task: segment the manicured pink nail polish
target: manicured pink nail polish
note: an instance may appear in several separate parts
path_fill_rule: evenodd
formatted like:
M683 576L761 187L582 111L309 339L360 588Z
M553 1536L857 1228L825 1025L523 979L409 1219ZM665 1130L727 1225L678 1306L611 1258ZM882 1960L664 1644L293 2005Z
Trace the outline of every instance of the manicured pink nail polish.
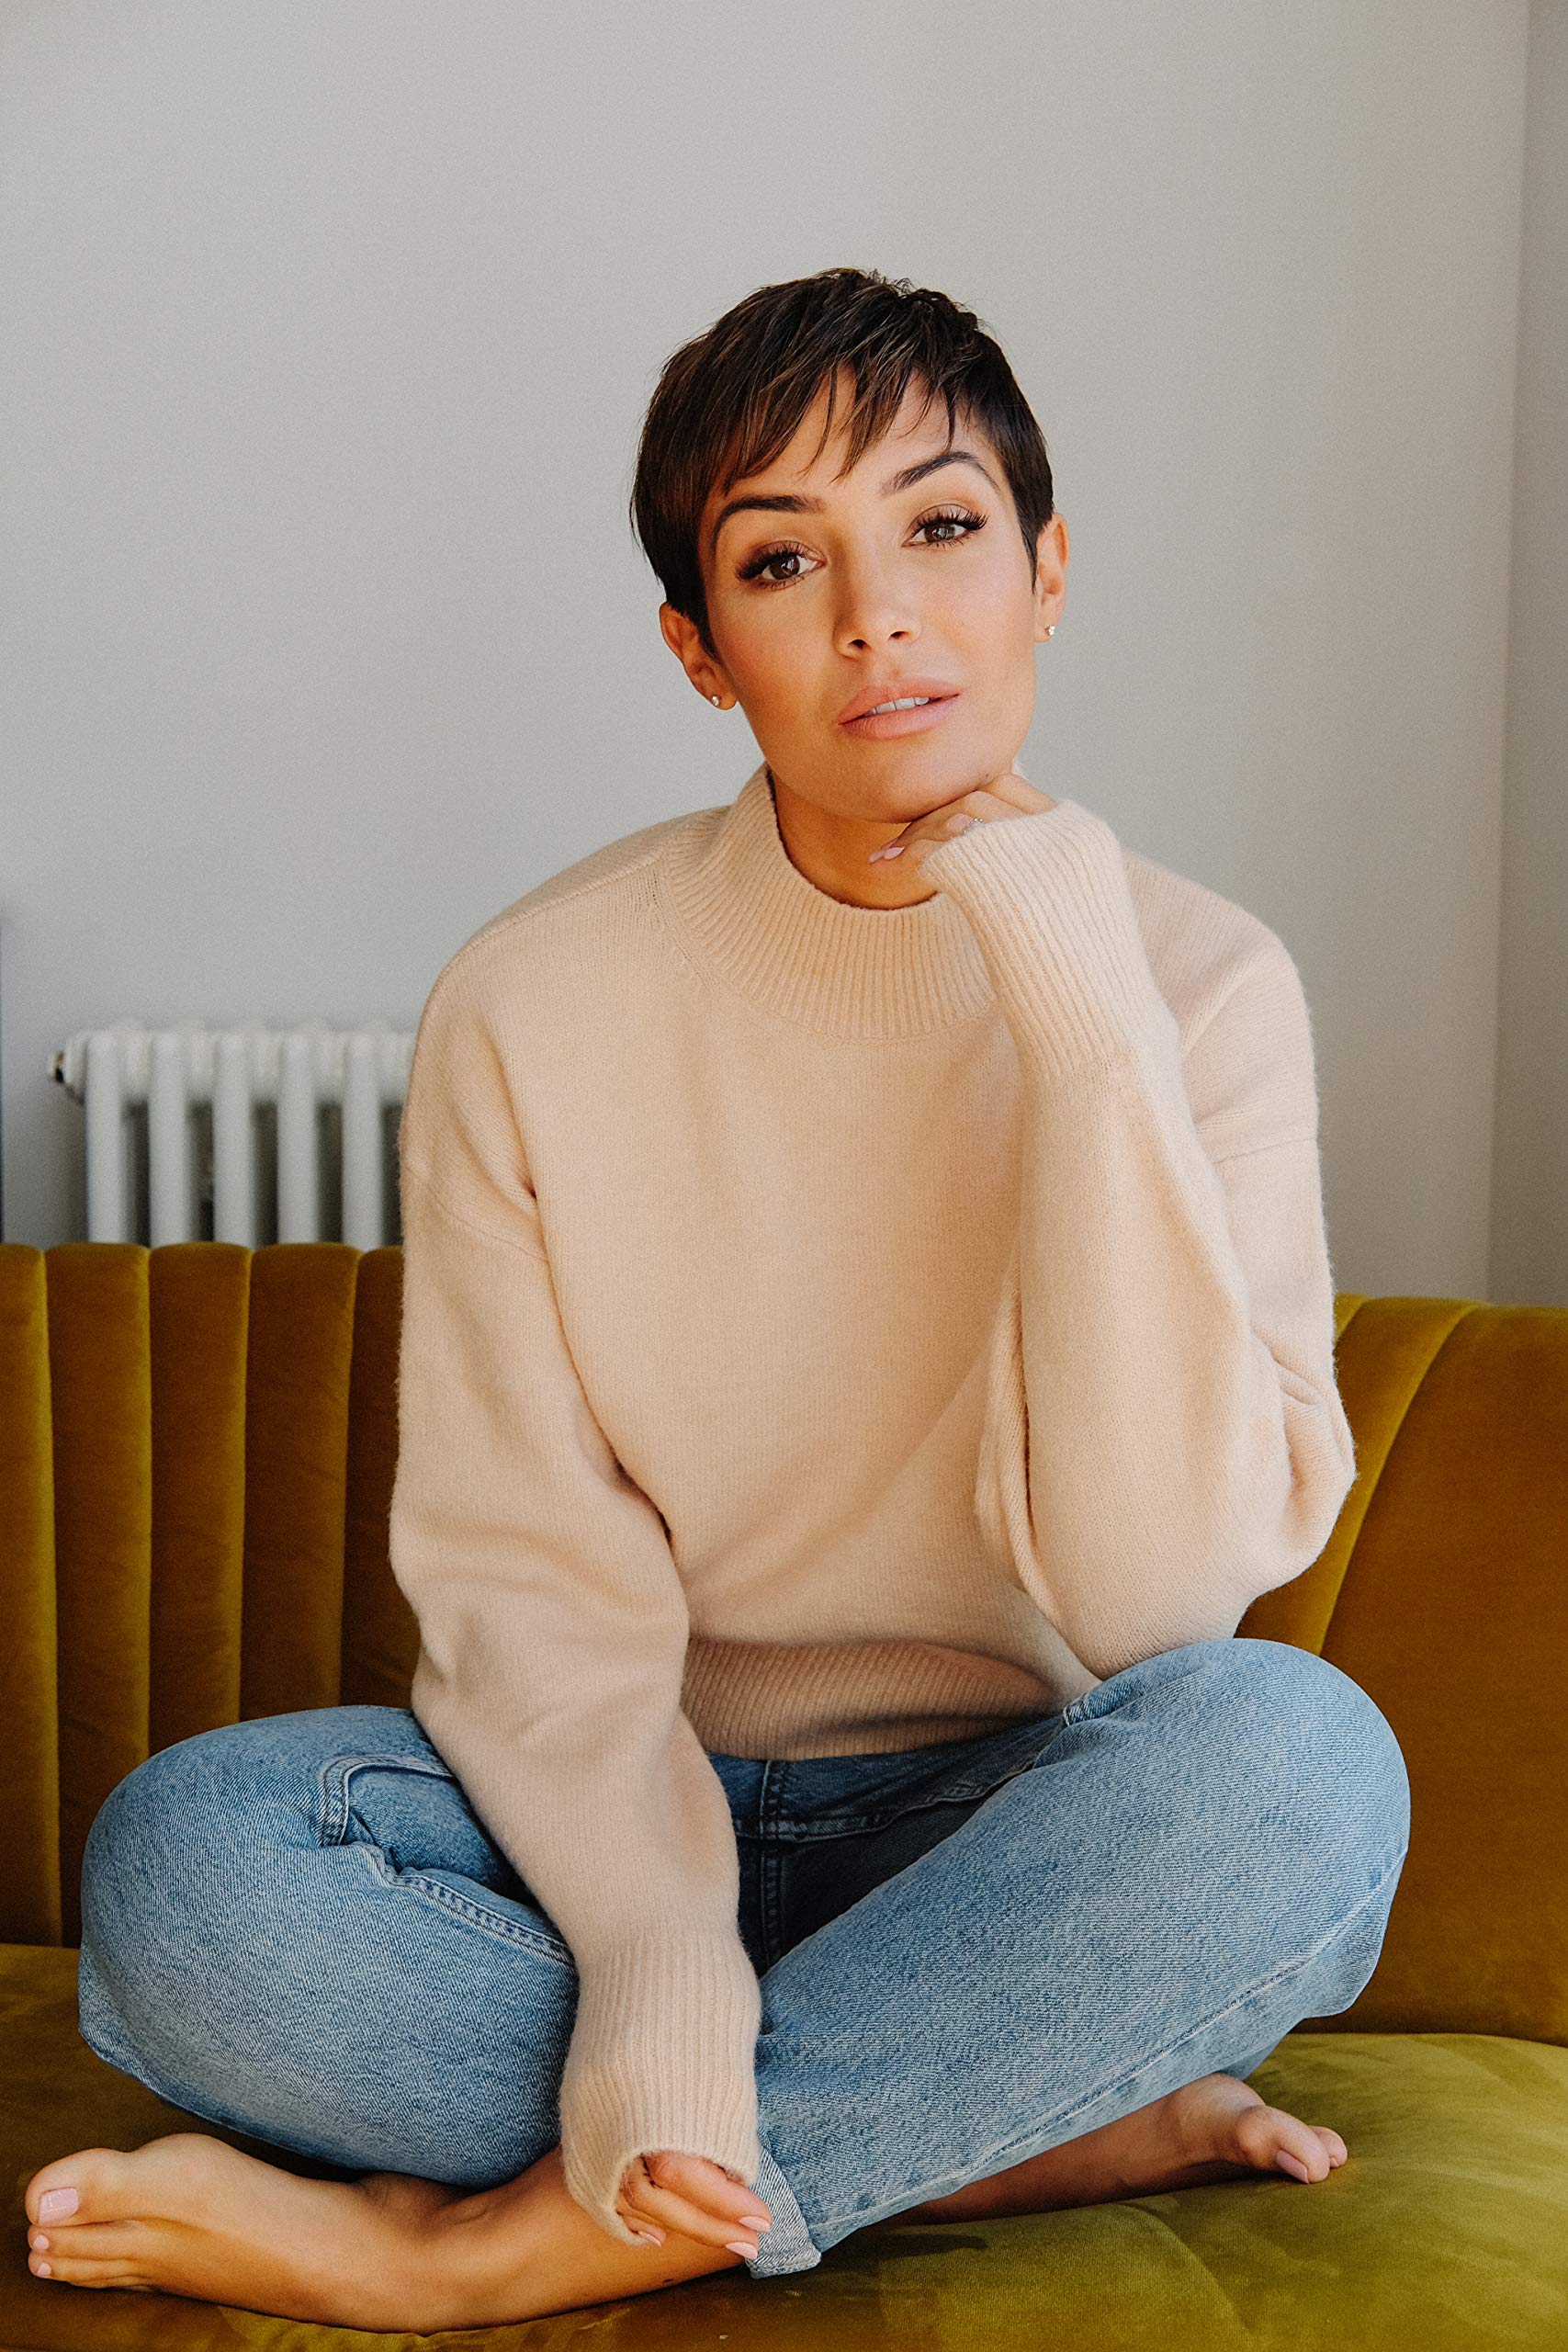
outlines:
M79 2204L79 2191L73 2187L56 2188L44 2194L40 2201L39 2217L40 2222L55 2221L65 2217L76 2211Z
M738 2240L727 2242L727 2249L734 2252L745 2258L755 2258L758 2253L757 2245L748 2241Z

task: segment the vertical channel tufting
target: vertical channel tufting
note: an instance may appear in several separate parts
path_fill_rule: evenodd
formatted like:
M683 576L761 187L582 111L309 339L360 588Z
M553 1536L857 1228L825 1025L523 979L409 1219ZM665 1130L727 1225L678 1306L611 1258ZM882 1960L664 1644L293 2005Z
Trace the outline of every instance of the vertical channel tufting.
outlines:
M152 1496L148 1248L139 1244L78 1242L59 1245L46 1251L52 1441L59 1657L62 1934L67 1945L80 1939L80 1862L91 1821L112 1790L149 1754L149 1670Z
M6 1866L0 1876L0 1941L52 1944L61 1942L59 1736L53 1469L51 1445L46 1261L43 1251L28 1244L0 1244L0 1750L6 1761L0 1801Z
M340 1685L348 1421L357 1250L345 1243L266 1244L252 1252L249 1312L241 1714L245 1719L338 1703Z
M367 1250L360 1258L356 1283L350 1409L344 1570L342 1696L344 1702L407 1706L420 1638L413 1612L391 1574L389 1563L389 1510L398 1449L397 1368L401 1311L402 1251L399 1246Z
M1562 1834L1568 1774L1568 1716L1562 1705L1562 1660L1568 1650L1568 1320L1562 1309L1395 1297L1371 1302L1357 1319L1366 1354L1348 1364L1347 1407L1371 1438L1376 1472L1323 1654L1371 1693L1393 1726L1409 1770L1412 1838L1378 1972L1357 2004L1328 2022L1333 2030L1475 2032L1568 2044L1568 1838Z
M150 1739L154 1751L205 1730L239 1721L245 1480L246 1341L251 1251L237 1244L199 1241L160 1246L151 1252L152 1432L153 1493Z

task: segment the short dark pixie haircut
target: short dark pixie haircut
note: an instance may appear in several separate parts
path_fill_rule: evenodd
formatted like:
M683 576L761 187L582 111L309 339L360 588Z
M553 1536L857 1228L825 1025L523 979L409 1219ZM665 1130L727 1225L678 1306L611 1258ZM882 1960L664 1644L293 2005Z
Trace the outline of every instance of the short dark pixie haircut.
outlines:
M633 529L672 606L694 623L709 658L719 659L711 639L698 541L699 520L710 492L762 471L790 442L825 381L829 403L821 449L831 434L840 368L852 368L854 390L842 477L889 428L912 381L925 386L927 409L939 397L946 402L950 438L962 414L987 434L1005 469L1032 577L1039 533L1055 513L1052 470L1043 433L999 347L975 314L942 293L852 267L839 267L757 288L670 357L660 376L643 423L630 504Z

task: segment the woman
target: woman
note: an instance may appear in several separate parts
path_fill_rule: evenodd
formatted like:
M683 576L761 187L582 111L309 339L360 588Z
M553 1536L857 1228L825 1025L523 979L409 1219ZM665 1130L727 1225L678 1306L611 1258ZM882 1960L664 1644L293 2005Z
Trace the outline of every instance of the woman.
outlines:
M439 975L422 1017L401 1132L405 1271L391 1561L423 1637L411 1707L315 1710L210 1731L151 1757L99 1812L85 1868L81 2029L95 2051L187 2110L359 2177L304 2177L197 2133L52 2161L27 2187L34 2271L75 2284L152 2286L299 2317L430 2331L564 2311L744 2263L759 2277L806 2269L857 2228L1085 2203L1262 2169L1313 2184L1347 2158L1338 2132L1268 2105L1246 2079L1299 2019L1348 2007L1374 1968L1408 1837L1408 1780L1386 1719L1342 1671L1293 1646L1235 1636L1243 1611L1322 1551L1356 1470L1335 1375L1311 1023L1290 953L1258 918L1122 845L1086 803L1037 790L1015 764L1034 706L1034 653L1061 615L1068 544L1041 433L997 345L947 297L852 269L759 289L671 360L647 415L632 502L672 652L719 710L739 703L765 757L733 803L646 826L536 888L476 932Z

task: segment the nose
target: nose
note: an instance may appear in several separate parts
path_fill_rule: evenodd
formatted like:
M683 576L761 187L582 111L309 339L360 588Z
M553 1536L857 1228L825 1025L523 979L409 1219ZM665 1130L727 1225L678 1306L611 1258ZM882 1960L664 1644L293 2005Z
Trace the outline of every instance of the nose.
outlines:
M917 640L920 633L919 616L907 585L889 570L869 560L846 565L840 571L840 592L836 634L837 650L849 654L862 654L889 642L908 643Z

